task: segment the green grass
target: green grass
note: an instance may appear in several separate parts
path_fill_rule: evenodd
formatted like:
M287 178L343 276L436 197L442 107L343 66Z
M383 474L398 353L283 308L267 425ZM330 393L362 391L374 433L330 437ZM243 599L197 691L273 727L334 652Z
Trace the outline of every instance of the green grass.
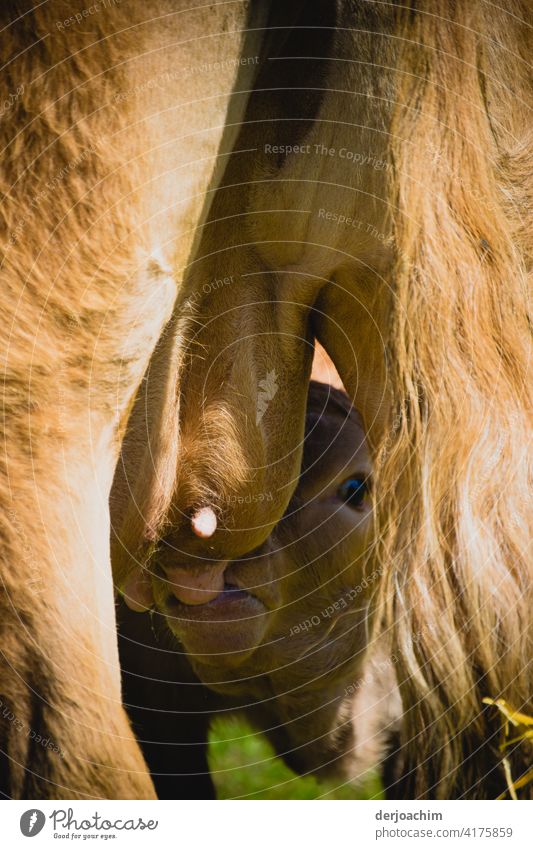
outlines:
M300 777L287 767L281 759L276 756L272 747L264 736L254 732L246 722L239 718L216 720L213 724L209 740L209 764L219 799L239 798L260 799L355 799L382 798L381 785L377 776L371 776L356 790L346 786L339 786L339 782L319 781L313 776Z

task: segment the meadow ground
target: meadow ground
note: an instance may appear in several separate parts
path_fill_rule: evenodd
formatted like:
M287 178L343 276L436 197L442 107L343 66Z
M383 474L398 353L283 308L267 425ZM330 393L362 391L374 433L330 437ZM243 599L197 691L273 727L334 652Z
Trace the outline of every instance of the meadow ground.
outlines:
M319 781L313 776L300 777L287 767L281 759L276 756L272 747L263 735L254 732L245 720L238 718L224 718L213 721L209 742L209 762L219 799L245 798L250 799L376 799L383 798L379 778L375 775L370 775L363 785L356 790L332 781Z

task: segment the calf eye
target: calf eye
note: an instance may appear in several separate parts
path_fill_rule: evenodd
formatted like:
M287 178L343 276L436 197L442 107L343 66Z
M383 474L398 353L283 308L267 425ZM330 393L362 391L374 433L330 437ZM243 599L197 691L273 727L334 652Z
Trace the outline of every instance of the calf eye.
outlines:
M369 481L361 476L355 476L349 478L340 485L337 491L337 497L354 509L359 509L363 507L366 498L369 492Z

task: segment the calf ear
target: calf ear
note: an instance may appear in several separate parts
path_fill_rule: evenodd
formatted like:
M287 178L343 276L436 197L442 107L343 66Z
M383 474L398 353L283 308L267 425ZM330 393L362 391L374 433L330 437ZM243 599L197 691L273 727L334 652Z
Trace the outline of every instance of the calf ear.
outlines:
M386 351L384 345L384 320L387 304L372 303L373 295L365 296L365 287L357 287L340 273L336 278L322 288L311 315L312 332L331 359L346 391L361 415L371 447L379 436L388 411Z
M344 390L344 386L333 361L323 346L317 341L315 345L312 367L311 379L319 383L327 384L339 390Z
M261 119L265 115L269 115L269 140L274 144L301 144L310 130L317 115L326 90L326 80L338 16L338 3L333 0L301 0L295 3L284 0L274 0L271 5L261 58L261 69L256 79L255 90L251 97L245 121ZM284 155L280 154L278 168L283 164Z

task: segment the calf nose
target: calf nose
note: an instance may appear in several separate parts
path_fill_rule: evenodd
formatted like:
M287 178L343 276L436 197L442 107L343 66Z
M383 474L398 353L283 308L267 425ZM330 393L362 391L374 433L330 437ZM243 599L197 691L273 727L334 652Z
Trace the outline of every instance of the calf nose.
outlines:
M163 570L168 581L169 589L179 602L189 605L199 605L207 603L217 597L224 589L224 573L228 565L228 561L222 561L217 563L201 566L191 569L182 567L164 566Z

